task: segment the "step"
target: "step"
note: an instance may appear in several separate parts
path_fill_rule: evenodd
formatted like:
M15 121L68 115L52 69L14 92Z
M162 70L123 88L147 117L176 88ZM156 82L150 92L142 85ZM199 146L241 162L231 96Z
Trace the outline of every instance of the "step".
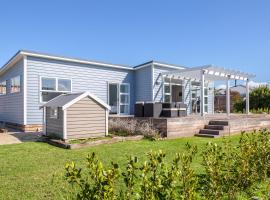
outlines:
M219 130L224 130L224 125L205 125L205 129Z
M228 126L229 124L229 122L228 121L218 120L211 120L210 122L209 120L209 125L219 125Z
M205 129L200 129L199 134L204 134L219 135L220 134L220 130Z
M197 133L199 134L195 134L195 136L200 137L214 138L216 138L220 136L218 135L207 134L203 134Z

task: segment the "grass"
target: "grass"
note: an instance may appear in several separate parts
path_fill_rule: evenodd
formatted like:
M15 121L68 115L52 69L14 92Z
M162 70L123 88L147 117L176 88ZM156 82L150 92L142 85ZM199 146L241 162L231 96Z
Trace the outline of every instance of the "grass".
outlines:
M67 150L59 148L40 142L28 142L12 145L6 145L0 146L0 199L63 199L69 197L71 187L65 182L64 177L65 172L64 167L67 162L74 161L80 166L84 166L85 157L94 151L100 159L107 165L112 161L119 163L122 168L125 166L127 155L135 155L139 157L141 161L145 159L145 154L151 150L156 150L163 149L167 154L167 159L172 159L175 153L183 150L187 142L193 145L197 145L200 152L204 148L206 143L210 141L214 141L219 144L223 139L194 138L186 138L170 140L156 141L143 140L141 141L132 141L98 146L85 149L73 150ZM202 156L198 155L194 163L194 168L198 174L202 172L199 164ZM236 143L239 139L239 135L230 137Z

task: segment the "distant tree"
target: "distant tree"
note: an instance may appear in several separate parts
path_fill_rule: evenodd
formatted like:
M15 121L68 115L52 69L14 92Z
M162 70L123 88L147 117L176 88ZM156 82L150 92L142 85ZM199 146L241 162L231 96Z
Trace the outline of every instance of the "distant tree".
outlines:
M250 94L250 110L252 110L254 112L259 112L257 113L265 112L269 112L270 106L270 89L266 86L260 86L260 87L253 89L251 93ZM234 105L234 110L237 112L243 112L245 108L246 104L246 102L242 100L243 101L239 100Z

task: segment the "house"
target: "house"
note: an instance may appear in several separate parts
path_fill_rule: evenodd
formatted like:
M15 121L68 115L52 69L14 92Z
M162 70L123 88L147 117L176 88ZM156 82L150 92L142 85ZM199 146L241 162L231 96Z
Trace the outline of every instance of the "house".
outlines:
M61 94L77 93L88 91L95 95L111 107L110 115L133 115L135 102L140 101L169 102L183 102L188 106L187 110L188 114L197 113L206 114L204 113L212 114L214 111L213 107L214 95L213 83L216 78L227 80L228 73L233 75L229 76L249 81L249 74L226 70L211 66L206 66L191 68L154 61L150 61L133 67L124 65L113 64L47 54L23 50L19 50L0 70L0 121L25 131L34 131L42 129L43 119L43 112L39 109L42 105Z
M88 92L82 93L62 94L54 98L46 103L42 106L44 116L43 131L47 136L54 137L66 140L82 138L101 137L108 135L108 112L110 107L100 99L94 95Z

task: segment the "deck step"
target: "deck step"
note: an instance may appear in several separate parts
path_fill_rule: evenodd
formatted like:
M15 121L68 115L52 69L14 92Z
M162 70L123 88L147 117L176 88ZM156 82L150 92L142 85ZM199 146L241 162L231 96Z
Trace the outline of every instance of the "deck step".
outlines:
M200 137L214 138L219 137L219 135L206 134L202 134L198 133L199 134L195 134L195 136Z
M218 130L224 130L224 125L205 125L205 129Z
M209 120L209 125L219 125L228 126L229 124L229 122L228 121L218 120L211 120L210 122Z
M215 135L219 135L220 134L220 130L206 129L201 129L199 132L199 134L206 134Z

